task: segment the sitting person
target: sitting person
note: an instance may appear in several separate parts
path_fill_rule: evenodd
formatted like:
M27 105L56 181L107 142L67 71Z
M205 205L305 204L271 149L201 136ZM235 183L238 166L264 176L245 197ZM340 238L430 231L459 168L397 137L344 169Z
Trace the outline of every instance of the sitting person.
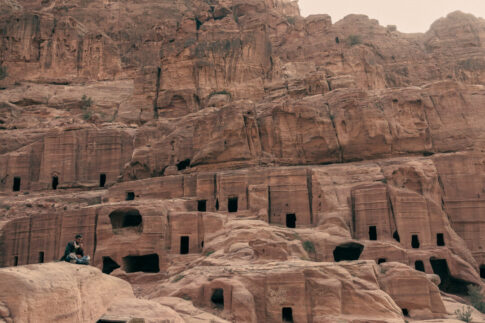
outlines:
M84 255L83 244L83 238L81 234L77 234L74 241L68 242L63 257L59 260L73 263L87 265L89 264L90 257Z

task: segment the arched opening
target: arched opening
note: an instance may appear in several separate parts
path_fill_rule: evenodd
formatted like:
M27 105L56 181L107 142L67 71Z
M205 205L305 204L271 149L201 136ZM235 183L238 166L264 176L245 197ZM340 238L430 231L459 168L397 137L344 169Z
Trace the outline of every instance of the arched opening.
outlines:
M205 200L198 200L197 209L200 212L206 212L206 207L207 201Z
M377 263L380 264L386 262L386 258L379 258Z
M44 253L42 250L40 253L39 251L38 259L38 263L44 263Z
M228 212L237 212L238 208L238 197L230 197L228 200Z
M485 279L485 265L481 265L480 268L480 277L484 279Z
M224 292L222 288L217 288L213 290L211 298L211 301L216 307L224 309Z
M452 277L449 270L446 259L435 259L431 258L430 261L433 271L436 274L440 277L441 281L438 287L443 291L449 293L456 294L467 295L467 286L472 283L463 280Z
M21 178L19 177L14 177L13 180L13 191L20 191L21 183Z
M294 322L293 319L292 308L290 307L286 307L282 308L282 321L285 322Z
M437 246L445 246L444 236L443 233L437 233Z
M394 241L395 240L398 242L400 242L400 237L398 231L395 231L393 234Z
M159 272L159 258L157 254L148 254L150 255L136 256L127 256L123 258L123 268L127 273L138 272L145 272L154 273Z
M53 176L52 179L52 189L55 190L57 189L59 182L58 176Z
M289 214L286 214L286 227L291 228L296 228L296 215L293 213Z
M189 252L189 236L181 236L180 239L180 254L188 254Z
M124 209L119 209L112 212L109 215L113 231L116 235L120 229L130 228L132 230L136 232L142 232L142 217L138 210L133 208L122 208Z
M423 261L419 260L416 260L414 265L416 270L418 271L425 272L425 269Z
M177 166L177 170L183 170L190 166L190 159L187 159L182 161L178 163L177 162L176 168Z
M377 240L377 230L376 226L369 226L369 240Z
M134 192L126 192L126 196L125 200L127 201L136 199L135 198L135 196Z
M416 248L415 249L419 248L420 245L418 235L412 235L412 239L411 244L412 248Z
M106 174L100 174L99 182L99 186L102 187L104 187L106 182Z
M360 244L353 242L349 242L351 243L346 243L338 246L333 250L334 259L336 262L348 260L350 261L354 260L358 260L364 248L364 246Z
M102 272L106 274L109 274L115 270L115 269L120 268L120 265L119 265L113 260L109 257L102 257L103 263Z

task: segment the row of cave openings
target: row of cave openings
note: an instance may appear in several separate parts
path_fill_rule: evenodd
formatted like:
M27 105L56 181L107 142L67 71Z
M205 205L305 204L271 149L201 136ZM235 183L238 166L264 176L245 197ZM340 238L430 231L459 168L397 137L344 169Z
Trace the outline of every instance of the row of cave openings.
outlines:
M369 226L369 232L368 230L369 240L374 241L378 240L377 230L377 226ZM418 234L412 234L411 239L411 247L417 250L420 246L419 238ZM445 246L444 234L442 233L437 233L436 236L436 245L439 246ZM400 238L398 233L396 230L393 235L393 238L398 242L400 242Z
M22 190L21 189L21 177L17 176L16 175L13 179L13 185L12 189L14 192ZM52 176L51 187L54 190L56 190L59 184L59 177L57 176ZM102 173L99 177L99 187L105 187L106 181L106 174Z
M227 209L229 213L234 213L238 211L238 196L228 197L227 204ZM287 213L286 216L286 227L291 228L296 228L296 223L297 219L295 213ZM197 200L197 211L202 212L207 212L207 200ZM125 200L130 201L135 199L135 194L132 190L126 193ZM217 198L215 206L216 210L219 210L219 201Z

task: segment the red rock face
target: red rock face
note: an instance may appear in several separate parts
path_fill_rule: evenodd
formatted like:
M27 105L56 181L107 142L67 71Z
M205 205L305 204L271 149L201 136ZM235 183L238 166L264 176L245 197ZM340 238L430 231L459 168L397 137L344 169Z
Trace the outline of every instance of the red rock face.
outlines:
M94 267L130 282L137 296L151 300L134 300L131 296L113 302L101 294L102 304L70 317L69 322L100 318L115 320L144 317L148 322L165 315L175 322L194 319L245 322L402 322L405 315L415 319L449 319L471 283L482 287L485 269L484 204L485 56L481 39L485 37L484 21L457 11L435 22L426 34L403 34L364 16L351 15L334 24L326 14L302 18L295 2L284 0L216 1L0 1L0 267L9 267L59 260L67 243L80 233ZM18 299L7 297L0 283L0 318L6 321L49 321L52 313L25 314ZM41 278L24 286L46 290L52 301L59 297L56 286L47 287L40 281L52 279L42 265L31 267ZM1 269L0 279L13 271L20 280L25 267ZM477 311L474 320L485 320ZM109 279L104 284L117 288ZM54 317L66 316L60 310Z

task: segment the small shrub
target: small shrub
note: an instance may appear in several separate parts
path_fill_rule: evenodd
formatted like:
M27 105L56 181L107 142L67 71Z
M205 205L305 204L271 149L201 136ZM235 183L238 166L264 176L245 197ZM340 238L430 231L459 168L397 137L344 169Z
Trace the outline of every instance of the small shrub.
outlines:
M81 107L84 111L85 110L91 106L93 102L91 98L86 96L87 95L83 95L81 99Z
M358 45L362 43L362 40L360 35L350 35L347 39L347 41L348 45L353 46Z
M482 293L481 287L472 285L468 285L467 287L468 289L468 293L470 301L473 307L474 307L479 311L482 313L485 313L485 304L484 297Z
M458 319L464 322L472 322L472 309L470 306L466 306L461 309L457 309L455 312L455 316L456 315Z
M296 21L295 17L291 16L287 16L286 18L288 23L292 25L295 25L295 21Z
M179 275L175 277L172 281L174 283L179 281L185 277L184 275Z
M92 112L90 111L85 111L87 112L83 113L82 118L85 120L89 120L92 116Z
M207 251L205 255L205 256L209 256L215 252L214 250L210 250L212 251Z
M232 97L231 93L225 90L221 90L223 91L216 91L212 92L209 96L209 100L212 96L217 95L228 95L231 99Z
M309 240L307 240L303 242L303 246L305 250L309 253L315 253L315 248L313 242Z
M7 69L7 67L5 66L1 66L0 64L0 80L2 80L8 76Z

